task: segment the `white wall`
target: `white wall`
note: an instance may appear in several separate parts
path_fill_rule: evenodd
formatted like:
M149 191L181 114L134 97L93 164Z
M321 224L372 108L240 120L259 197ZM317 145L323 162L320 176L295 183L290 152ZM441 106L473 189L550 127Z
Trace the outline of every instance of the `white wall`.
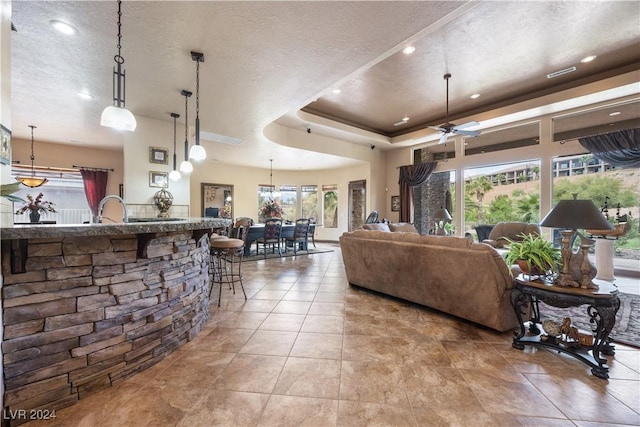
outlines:
M231 165L206 159L201 165L196 165L191 178L191 205L194 216L201 215L201 189L199 185L203 182L234 185L233 206L233 217L247 216L258 220L258 204L257 187L261 184L270 184L269 169L253 168ZM364 163L360 166L330 170L308 171L273 171L273 184L277 187L282 184L301 186L302 185L317 185L320 192L322 185L337 184L339 193L339 216L337 229L326 229L319 227L316 234L317 240L337 240L342 233L347 231L348 211L348 182L363 179L367 181L367 189L371 180L369 165Z
M156 120L136 115L137 125L135 132L124 132L124 145L123 149L124 161L124 188L125 200L127 204L154 204L153 197L160 188L149 186L149 172L156 171L169 173L172 169L173 141L173 122ZM184 175L178 182L170 181L167 190L174 196L173 205L188 205L190 201L190 177ZM149 162L149 147L157 147L166 148L169 152L167 165L153 163ZM185 141L177 141L178 167L184 156L183 146ZM177 125L177 135L184 133L184 126ZM200 216L199 210L192 210L191 216Z

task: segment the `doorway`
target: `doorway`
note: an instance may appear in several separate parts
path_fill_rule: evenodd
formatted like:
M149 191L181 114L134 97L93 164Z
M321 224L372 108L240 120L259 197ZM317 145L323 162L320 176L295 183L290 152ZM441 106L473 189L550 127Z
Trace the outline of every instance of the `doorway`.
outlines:
M358 181L353 181L349 182L348 189L349 194L348 199L349 210L350 214L349 216L348 231L352 231L362 227L365 221L366 205L366 180L360 180Z

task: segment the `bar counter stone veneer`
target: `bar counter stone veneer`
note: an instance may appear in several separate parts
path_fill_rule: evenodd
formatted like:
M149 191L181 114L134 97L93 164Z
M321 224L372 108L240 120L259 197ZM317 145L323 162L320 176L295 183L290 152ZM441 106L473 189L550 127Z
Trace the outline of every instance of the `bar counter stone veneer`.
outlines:
M18 410L42 409L50 411L70 405L92 393L115 384L153 365L182 345L194 338L209 318L209 231L227 225L228 220L193 218L186 221L104 225L60 226L18 226L2 228L2 293L4 336L2 344L4 376L4 414L18 414ZM26 421L18 419L7 420L5 415L3 422L13 425Z

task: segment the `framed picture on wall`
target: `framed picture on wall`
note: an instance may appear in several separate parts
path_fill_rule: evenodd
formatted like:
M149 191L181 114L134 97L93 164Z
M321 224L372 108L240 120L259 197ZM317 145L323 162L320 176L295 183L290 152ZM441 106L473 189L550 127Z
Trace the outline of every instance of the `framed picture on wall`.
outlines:
M10 164L11 150L11 131L0 124L0 163L6 165Z
M168 150L164 148L154 147L150 147L149 156L149 162L159 164L168 164Z
M155 187L168 188L168 172L151 171L149 174L149 187Z
M400 211L400 196L396 195L397 196L391 196L391 211Z

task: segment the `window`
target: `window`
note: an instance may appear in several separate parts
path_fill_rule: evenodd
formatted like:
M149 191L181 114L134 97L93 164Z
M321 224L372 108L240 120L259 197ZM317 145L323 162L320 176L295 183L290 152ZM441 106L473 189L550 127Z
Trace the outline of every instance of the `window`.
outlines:
M492 224L505 221L516 221L538 223L540 219L540 187L539 183L540 161L528 161L530 162L515 163L483 167L464 170L464 192L465 222L464 231L472 233L475 226L483 224Z
M297 219L297 186L293 185L280 185L280 194L279 201L284 213L283 218L294 221Z
M338 228L338 186L334 184L334 185L322 185L323 197L323 228Z
M316 185L301 185L301 216L304 218L314 218L317 220L319 216L318 211L318 190Z
M56 172L46 171L37 171L38 176L46 177L49 181L43 186L36 188L30 188L23 186L14 195L27 201L27 195L31 195L35 199L41 192L43 195L42 200L52 202L56 213L48 212L42 214L41 221L54 221L58 224L81 224L86 221L90 221L92 216L85 196L83 180L79 171L71 170L65 170ZM25 168L19 166L13 166L12 171L13 176L30 174L30 168ZM22 214L14 215L14 223L29 223L29 211ZM14 212L22 207L22 203L15 201L13 210Z
M257 189L258 205L259 207L263 207L264 203L272 199L272 195L275 190L275 186L272 186L263 184L259 184Z
M631 168L617 169L606 163L598 160L590 154L579 154L571 156L559 157L553 160L553 206L561 199L571 199L573 194L577 194L578 199L591 199L597 207L601 209L607 208L609 218L611 222L615 223L617 217L627 215L627 220L631 223L630 229L626 234L615 241L614 265L623 265L640 259L640 240L638 236L638 227L640 212L640 190L637 185L637 177L640 172L640 168Z

